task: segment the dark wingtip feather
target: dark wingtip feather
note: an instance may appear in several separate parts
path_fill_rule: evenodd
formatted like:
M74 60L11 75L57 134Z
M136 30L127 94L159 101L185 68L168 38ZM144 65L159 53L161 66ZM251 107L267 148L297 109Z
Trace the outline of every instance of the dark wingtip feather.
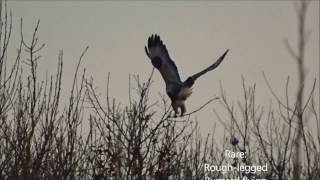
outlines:
M153 35L149 36L148 41L148 49L149 49L154 46L160 45L162 46L164 45L159 35L157 34L151 34Z
M228 48L220 58L223 59L224 59L224 58L229 51L229 50Z
M149 37L148 40L148 49L152 48L151 47L152 39L153 39L153 35Z
M150 57L147 47L145 45L145 51L148 57Z
M216 67L220 65L220 64L224 59L226 55L229 51L229 49L227 49L219 58L219 59L212 65L214 70Z

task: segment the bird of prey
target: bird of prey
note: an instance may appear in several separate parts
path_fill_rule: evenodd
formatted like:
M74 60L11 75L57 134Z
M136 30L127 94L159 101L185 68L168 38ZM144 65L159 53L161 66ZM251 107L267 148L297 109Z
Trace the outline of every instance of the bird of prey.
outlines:
M197 79L204 74L218 67L223 60L228 51L228 48L221 57L219 57L217 61L208 67L201 71L193 75L188 77L185 81L182 82L179 75L178 70L174 62L170 57L167 49L165 44L161 40L159 35L155 34L156 35L151 35L148 39L148 43L145 47L145 51L147 55L150 59L152 64L155 68L159 70L166 85L166 91L171 100L172 106L175 113L176 118L180 108L180 115L183 116L186 111L186 107L184 103L187 98L192 94L192 86Z

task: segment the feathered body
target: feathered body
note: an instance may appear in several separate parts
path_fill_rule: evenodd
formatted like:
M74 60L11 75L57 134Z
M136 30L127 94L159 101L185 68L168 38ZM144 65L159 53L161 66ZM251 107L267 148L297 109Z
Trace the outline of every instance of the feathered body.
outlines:
M228 51L228 50L213 64L204 70L189 77L183 83L181 80L179 75L178 70L174 62L170 57L167 49L158 35L153 35L148 38L148 43L145 49L147 55L150 59L153 66L158 69L164 80L166 85L166 91L172 102L172 106L175 112L175 116L178 114L179 108L181 112L181 117L186 111L185 101L192 93L192 86L197 78L198 78L207 72L214 69L221 63Z

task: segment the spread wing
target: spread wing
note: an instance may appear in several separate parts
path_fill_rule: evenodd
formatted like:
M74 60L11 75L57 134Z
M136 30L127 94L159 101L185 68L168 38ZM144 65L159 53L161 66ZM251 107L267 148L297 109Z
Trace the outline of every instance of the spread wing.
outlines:
M155 34L156 35L151 35L148 39L148 43L146 48L145 46L146 55L150 58L152 63L154 67L158 69L162 76L166 84L167 89L171 87L170 86L174 85L181 84L181 80L176 66L172 59L170 57L168 51L166 47L163 43L159 36Z
M198 73L197 73L193 75L188 78L189 80L189 78L193 80L191 81L194 81L201 76L209 71L213 70L214 69L220 65L220 64L223 60L227 53L228 53L229 49L227 49L224 53L224 54L219 57L217 61L210 66L203 70Z

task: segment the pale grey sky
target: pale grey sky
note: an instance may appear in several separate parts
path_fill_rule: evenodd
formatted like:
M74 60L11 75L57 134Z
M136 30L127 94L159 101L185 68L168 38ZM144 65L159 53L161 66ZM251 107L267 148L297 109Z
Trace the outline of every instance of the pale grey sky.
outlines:
M166 45L180 72L180 76L184 79L189 75L195 73L214 62L227 48L231 49L223 63L215 70L202 77L195 83L193 95L187 100L187 110L191 111L202 105L210 98L219 95L219 81L221 81L230 100L242 99L241 74L245 77L247 84L257 83L257 103L269 102L272 96L263 79L262 72L265 72L276 92L283 97L285 84L287 76L291 76L291 98L295 94L296 76L297 70L296 65L285 48L283 41L286 37L296 48L297 30L297 20L292 1L234 1L209 1L191 2L187 1L163 2L157 1L153 2L141 1L132 2L98 1L44 1L9 1L7 6L13 10L13 22L14 28L12 45L16 46L19 35L19 19L23 16L25 37L30 37L36 21L40 19L39 37L42 42L46 43L39 65L39 73L44 75L45 71L54 72L56 67L59 49L64 49L64 74L63 79L65 87L64 93L68 93L77 61L83 49L88 45L89 49L82 64L87 70L87 75L92 75L101 93L105 92L107 73L111 72L110 94L125 105L128 100L128 74L138 74L145 80L150 73L152 66L144 51L144 46L149 35L155 33L159 34ZM307 88L306 93L310 90L311 83L315 77L319 77L319 1L313 1L308 9L307 20L307 28L311 30L311 37L306 48ZM216 122L212 109L221 107L218 102L214 102L196 114L201 127L206 132ZM165 87L160 74L156 71L151 93L153 101L160 100L158 92L165 94Z

